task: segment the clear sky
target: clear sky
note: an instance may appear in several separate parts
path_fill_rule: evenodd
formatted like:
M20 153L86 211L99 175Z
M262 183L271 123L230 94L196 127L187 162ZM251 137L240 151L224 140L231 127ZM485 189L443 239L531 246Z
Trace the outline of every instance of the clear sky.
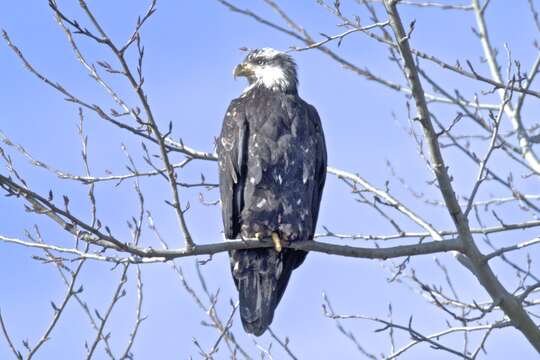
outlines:
M145 88L160 125L174 124L173 137L198 150L212 151L227 104L241 92L246 83L232 78L232 69L244 56L239 47L272 47L284 50L302 43L228 10L215 0L183 1L159 0L157 12L143 29ZM381 188L389 179L392 193L440 229L453 228L445 209L432 208L410 194L391 174L387 160L408 183L431 199L441 199L436 188L428 186L431 177L406 129L408 125L404 96L346 70L317 50L293 54L299 66L300 95L318 108L326 134L330 165L359 174ZM398 262L367 261L311 253L302 267L294 273L271 328L282 338L289 337L291 350L301 359L363 358L351 341L337 331L335 322L322 315L323 291L330 297L337 313L386 317L391 303L395 322L406 325L412 315L414 328L426 335L445 328L450 317L424 300L407 282L388 282ZM23 69L20 63L4 42L0 42L0 130L43 162L73 174L84 174L77 131L78 108ZM136 359L186 359L199 357L193 338L208 350L220 334L200 324L201 320L208 321L167 264L142 265L145 319L133 350ZM63 32L56 23L45 0L5 1L0 12L0 24L36 68L89 102L110 109L115 104L89 76L74 56ZM22 341L28 339L32 345L43 332L52 317L51 300L59 302L66 289L54 266L31 259L42 252L0 243L0 308L17 347L23 351ZM412 45L452 63L469 59L487 75L487 66L481 61L482 49L471 29L475 24L474 13L402 7L406 23L416 19ZM371 208L355 201L349 188L330 175L324 195L319 223L338 233L391 234L395 230ZM524 70L529 68L537 53L531 42L538 37L525 0L493 0L487 14L494 41L505 64L503 43L509 43L513 58L519 59ZM94 174L127 173L121 144L125 144L140 168L145 168L139 139L103 121L87 110L85 128L89 137L90 164ZM72 302L37 359L82 359L85 341L92 342L95 333L76 302ZM118 185L100 183L96 189L99 218L119 237L128 238L127 220L137 214L137 200L131 180ZM37 223L47 242L69 246L74 240L49 220L26 213L20 199L0 197L0 234L20 238ZM69 194L71 210L87 220L90 216L85 188L35 168L11 148L6 148L30 186L43 195L53 188L57 199ZM401 72L388 59L387 48L360 34L351 35L335 50L358 66L405 85ZM186 217L196 243L221 242L220 207L201 204L198 193L202 191L207 202L217 200L218 192L198 189L181 191L181 197L192 205ZM88 1L110 35L121 43L129 36L138 16L146 9L148 1L93 1ZM168 186L160 177L141 181L145 199L164 238L175 248L183 245L173 212L162 202L170 196ZM82 272L83 298L103 314L121 273L106 263L88 263ZM317 39L343 31L337 19L312 0L280 1L284 8ZM135 318L136 287L134 267L128 274L127 294L113 313L106 332L111 332L111 345L117 353L124 349ZM237 300L225 253L201 267L211 291L220 290L217 307L222 318L227 319L230 299ZM535 358L532 348L515 330L496 331L486 345L490 359ZM350 320L343 322L365 349L375 354L391 352L387 333L373 333L381 326L368 321ZM457 265L449 254L436 257L449 267L462 299L487 300L487 295L469 272ZM476 176L476 167L454 151L446 151L458 195L468 194ZM429 65L425 68L450 90L458 86L465 97L487 89ZM406 270L415 269L419 277L428 283L445 283L432 255L411 259ZM197 181L203 172L208 181L217 182L215 163L194 162L178 174L182 181ZM81 48L90 61L106 60L116 64L106 48L80 38ZM447 359L450 355L420 345L402 359ZM261 1L237 0L236 5L249 8L283 25L279 17ZM202 294L193 258L179 260L191 285ZM364 25L372 23L364 7L351 0L342 2L345 13L359 15ZM255 355L257 351L250 336L244 335L237 315L233 327L239 342ZM60 7L89 27L75 0L58 0ZM116 75L110 82L130 103L136 104L127 83ZM432 108L446 123L456 115L452 110L440 104ZM512 285L514 271L500 264L501 279ZM535 232L520 232L517 238L501 239L501 245L527 239ZM148 246L160 246L145 225L143 243ZM0 360L12 356L4 340L0 339ZM446 343L460 349L462 336L449 337ZM410 340L408 333L395 335L399 347ZM523 182L523 191L534 193L539 184ZM418 231L418 227L398 217L405 230ZM256 340L266 346L273 339L267 334ZM274 344L275 359L285 358L278 346ZM228 358L225 344L215 358ZM474 334L470 343L474 349L480 338ZM95 359L108 358L101 347ZM503 214L512 220L515 213L511 209ZM533 102L528 110L532 115L538 107ZM490 198L487 190L478 195ZM489 94L481 99L495 101ZM2 163L0 174L8 173ZM408 243L399 239L392 244Z

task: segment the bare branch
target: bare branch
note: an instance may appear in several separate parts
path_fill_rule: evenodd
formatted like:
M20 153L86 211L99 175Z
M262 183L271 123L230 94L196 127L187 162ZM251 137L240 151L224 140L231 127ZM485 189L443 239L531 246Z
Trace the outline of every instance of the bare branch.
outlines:
M8 332L2 316L2 315L0 310L0 326L4 337L15 357L17 359L21 360L23 359L22 355L14 346L12 342Z
M441 192L453 221L459 233L460 238L466 249L466 253L472 264L472 268L470 268L495 302L500 302L501 307L516 326L535 348L540 352L540 331L528 314L519 304L517 299L506 290L489 267L482 261L483 257L476 245L470 231L469 224L460 207L455 195L430 118L429 112L416 66L409 47L408 40L396 7L397 3L395 0L385 0L385 6L390 19L405 66L408 79L412 89L420 122L424 130L424 136L429 145L432 166ZM472 2L477 4L476 0Z

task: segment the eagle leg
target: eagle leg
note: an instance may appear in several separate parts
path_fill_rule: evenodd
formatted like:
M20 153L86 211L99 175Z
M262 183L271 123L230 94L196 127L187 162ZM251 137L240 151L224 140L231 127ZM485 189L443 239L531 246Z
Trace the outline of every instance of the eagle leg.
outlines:
M278 253L281 252L282 248L282 242L277 232L272 232L271 236L274 244L274 248Z
M259 241L260 241L264 238L263 233L259 232L256 232L255 235L255 239Z

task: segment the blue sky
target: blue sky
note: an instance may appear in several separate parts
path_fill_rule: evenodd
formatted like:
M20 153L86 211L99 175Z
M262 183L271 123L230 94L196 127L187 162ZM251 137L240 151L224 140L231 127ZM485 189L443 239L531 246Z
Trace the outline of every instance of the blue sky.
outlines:
M300 42L225 9L218 1L160 1L157 12L141 32L145 48L145 89L161 127L174 123L174 137L199 150L212 151L227 104L246 86L241 79L234 82L231 69L245 56L238 48L272 47L284 50ZM359 174L381 188L389 178L392 193L440 229L452 229L451 220L444 210L427 206L391 177L387 160L408 183L431 199L440 199L437 189L426 184L432 178L406 131L408 124L404 96L349 72L318 51L294 53L299 69L300 95L318 108L325 129L330 165ZM282 337L289 336L291 349L301 358L320 359L361 357L352 343L336 330L335 323L322 315L322 292L329 296L337 312L386 317L391 302L395 321L404 324L413 316L415 326L425 334L444 329L446 317L403 282L388 282L395 263L310 254L304 265L295 272L271 328ZM0 129L13 141L24 145L31 154L61 170L82 175L77 107L65 102L62 96L25 71L3 41L0 45ZM199 324L206 316L193 302L168 264L155 264L142 266L145 295L143 313L147 316L133 350L137 359L186 359L199 356L192 338L209 349L219 334ZM37 69L83 98L106 109L115 105L78 63L45 1L30 0L3 4L0 23ZM52 316L50 301L60 301L65 288L54 267L31 259L41 252L2 243L0 308L16 345L22 350L22 339L35 343ZM416 18L412 45L452 63L468 59L487 75L479 41L470 29L474 26L474 13L403 7L401 12L407 23ZM538 37L525 0L511 2L493 1L487 14L494 41L505 64L503 43L510 44L513 58L519 59L524 70L529 68L537 53L531 42ZM395 232L374 210L353 200L349 188L330 176L323 200L319 224L341 233L386 234ZM103 121L86 110L86 131L89 137L90 164L94 174L126 173L121 144L125 144L140 168L145 168L139 140ZM78 359L84 355L84 342L93 340L94 332L78 306L72 303L37 359ZM129 237L126 221L137 213L137 200L131 181L119 185L99 184L96 189L99 217L118 237ZM0 197L0 234L20 238L37 223L47 242L69 246L74 240L49 220L26 213L19 199ZM388 59L388 50L361 34L352 34L335 50L357 65L404 85L400 71ZM6 149L33 189L45 195L52 188L57 196L70 195L72 211L89 220L89 214L85 188L33 167L12 149ZM147 1L89 1L110 36L122 43L129 35L138 15L146 9ZM142 180L141 185L147 205L163 235L173 247L183 246L174 213L162 202L170 197L168 185L160 178ZM200 190L182 190L181 197L192 205L186 217L196 243L221 241L220 208L204 206L198 199ZM110 264L88 262L82 274L85 301L102 312L108 304L120 275ZM338 20L313 1L280 2L285 9L315 37L341 32ZM135 269L130 270L126 296L112 315L109 328L113 350L120 352L125 346L135 315ZM237 298L224 253L202 267L211 290L221 289L218 307L222 318L228 317L228 300ZM490 359L534 358L533 349L513 330L497 331L487 344ZM344 322L368 351L389 353L388 336L372 331L380 326L368 321L353 320ZM458 194L468 195L476 175L476 167L454 150L445 150ZM464 299L487 300L487 296L468 272L457 265L449 254L436 257L448 266ZM488 89L427 64L425 69L449 89L459 88L466 97ZM443 283L444 277L435 265L433 256L417 257L408 264L428 283ZM202 172L210 182L218 179L214 163L194 162L178 174L181 180L197 180ZM90 61L105 60L115 63L107 49L82 38L79 45ZM402 359L445 359L449 356L420 345ZM279 23L280 19L263 2L235 1ZM351 1L343 1L344 13L360 15L363 24L371 23L364 8ZM193 258L179 261L192 285L200 291ZM62 0L57 3L69 14L88 26L75 1ZM131 104L136 102L126 82L118 77L111 77L111 83ZM236 318L233 328L240 342L255 354L256 349ZM452 108L435 104L431 108L446 124L456 115ZM512 208L501 210L508 221L530 220L531 216ZM525 231L500 238L501 245L528 239L535 231ZM499 263L495 265L505 283L512 284L514 272ZM524 193L537 191L539 185L528 179L516 179ZM488 199L493 192L508 195L499 187L489 186L478 195ZM147 229L142 238L146 246L159 245ZM0 360L11 356L5 342L0 339ZM207 201L217 200L216 190L203 193ZM534 114L539 105L529 102L525 114ZM413 231L419 228L399 217L404 228ZM409 341L407 333L396 337L400 346ZM461 337L453 337L446 343L459 347ZM507 158L496 155L505 174ZM216 358L227 358L224 344ZM491 94L481 97L487 103L497 98ZM479 130L465 123L462 132ZM266 334L259 341L267 345L272 339ZM275 359L284 358L275 344ZM101 348L95 359L106 358ZM473 345L480 338L472 335Z

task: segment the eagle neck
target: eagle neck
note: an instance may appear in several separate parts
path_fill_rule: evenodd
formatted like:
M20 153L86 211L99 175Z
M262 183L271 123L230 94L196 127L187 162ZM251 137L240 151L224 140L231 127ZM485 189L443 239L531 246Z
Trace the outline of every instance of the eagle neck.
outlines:
M279 93L290 95L298 95L296 84L288 86L275 86L269 87L265 85L262 81L255 81L243 90L241 97L244 97L256 91L261 91L278 94Z

